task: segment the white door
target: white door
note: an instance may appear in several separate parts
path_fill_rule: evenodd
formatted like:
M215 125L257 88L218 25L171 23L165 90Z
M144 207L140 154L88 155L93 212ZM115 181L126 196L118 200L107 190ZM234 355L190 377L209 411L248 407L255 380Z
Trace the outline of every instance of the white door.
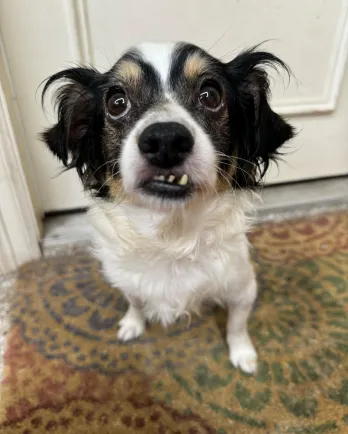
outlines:
M272 168L268 181L273 183L348 174L348 74L345 67L348 44L348 0L342 0L214 0L178 0L172 1L154 0L130 1L100 0L0 0L0 31L16 98L24 127L44 211L71 209L83 206L85 202L77 175L72 172L56 177L61 167L37 139L37 134L53 120L51 106L46 115L42 113L36 91L39 84L49 75L76 62L92 63L101 70L109 68L126 48L140 41L187 40L202 46L223 59L230 59L239 49L267 40L264 48L273 51L290 65L297 78L287 86L287 80L278 80L274 88L274 106L279 112L288 116L300 132L288 148L284 163Z

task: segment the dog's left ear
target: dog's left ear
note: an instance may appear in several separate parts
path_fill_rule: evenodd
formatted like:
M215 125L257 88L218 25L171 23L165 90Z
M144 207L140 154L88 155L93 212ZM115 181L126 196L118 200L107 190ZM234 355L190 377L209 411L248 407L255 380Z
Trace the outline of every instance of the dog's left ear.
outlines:
M252 184L256 184L264 175L268 168L270 161L276 158L282 145L294 136L294 128L280 116L272 110L269 104L270 88L268 75L263 66L282 67L289 73L291 72L285 63L273 54L266 52L258 51L254 48L243 52L226 65L229 77L235 93L234 102L238 104L238 109L231 109L235 114L238 125L238 155L240 159L237 165L250 174L250 179L246 181L245 172L240 181ZM259 180L253 168L258 167L259 171Z

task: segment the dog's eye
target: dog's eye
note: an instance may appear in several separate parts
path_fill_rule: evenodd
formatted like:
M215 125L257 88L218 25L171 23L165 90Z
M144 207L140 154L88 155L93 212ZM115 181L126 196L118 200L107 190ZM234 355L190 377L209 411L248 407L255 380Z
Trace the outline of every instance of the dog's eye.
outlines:
M217 85L215 86L214 84L210 83L206 83L202 85L202 86L199 93L199 98L200 102L203 106L209 110L214 111L216 111L221 107L222 103L222 99L221 92Z
M130 108L130 102L125 92L121 91L115 91L112 95L108 97L107 102L107 108L110 115L113 119L117 119L123 116L127 113Z

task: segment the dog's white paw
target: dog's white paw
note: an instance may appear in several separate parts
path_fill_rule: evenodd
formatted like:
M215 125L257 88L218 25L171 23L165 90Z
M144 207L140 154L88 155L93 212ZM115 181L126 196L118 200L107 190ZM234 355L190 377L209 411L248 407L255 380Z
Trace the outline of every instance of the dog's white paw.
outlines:
M257 354L249 337L245 336L243 337L237 337L228 339L230 350L230 360L234 367L239 368L244 372L248 374L254 374L257 370Z
M138 338L145 330L145 321L141 313L134 310L130 309L122 319L119 323L118 339L125 342L131 340Z

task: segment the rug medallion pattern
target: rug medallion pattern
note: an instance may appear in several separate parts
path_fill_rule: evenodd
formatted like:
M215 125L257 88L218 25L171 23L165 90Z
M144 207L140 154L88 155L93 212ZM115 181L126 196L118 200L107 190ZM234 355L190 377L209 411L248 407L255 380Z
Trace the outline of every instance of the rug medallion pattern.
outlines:
M259 355L259 367L256 376L248 376L231 367L224 338L226 314L221 308L206 307L201 317L193 317L190 325L185 320L165 330L153 324L139 341L123 344L116 340L117 324L127 307L119 293L109 288L99 273L99 264L86 252L77 251L74 255L54 257L25 265L20 271L11 312L13 323L9 333L5 358L4 378L0 386L0 432L6 434L60 433L68 434L89 433L228 434L280 433L294 434L348 433L348 214L343 212L296 221L259 226L250 235L252 254L259 280L259 296L250 323L250 331Z

